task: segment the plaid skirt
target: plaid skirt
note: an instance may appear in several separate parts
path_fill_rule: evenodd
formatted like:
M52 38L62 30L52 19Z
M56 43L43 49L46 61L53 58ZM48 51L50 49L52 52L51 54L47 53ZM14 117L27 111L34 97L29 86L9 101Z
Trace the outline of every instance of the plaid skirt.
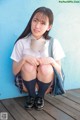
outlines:
M23 80L20 73L18 73L15 77L15 84L19 89L20 93L24 92L23 91Z
M24 86L23 80L21 76L21 73L18 73L15 77L15 84L18 88L21 94L22 93L27 91L26 89L25 91L23 84ZM46 92L47 93L51 93L53 86L53 82L52 80L51 84ZM37 88L36 91L38 91Z
M45 92L48 93L55 95L60 95L65 93L64 86L64 80L65 78L63 70L62 73L62 78L59 73L54 69L54 81L53 79L49 87L49 89ZM19 89L20 93L25 92L28 90L25 91L24 88L23 80L20 73L18 73L15 77L15 84Z

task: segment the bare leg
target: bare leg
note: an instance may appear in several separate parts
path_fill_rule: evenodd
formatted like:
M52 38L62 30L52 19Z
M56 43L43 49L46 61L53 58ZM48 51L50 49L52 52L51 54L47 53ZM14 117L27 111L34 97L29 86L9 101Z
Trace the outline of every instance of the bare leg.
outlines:
M46 92L51 84L51 80L52 81L54 77L54 73L53 69L51 65L42 65L38 67L37 80L38 87L39 87L37 96L35 100L35 108L38 109L38 110L43 108L44 106L44 96Z
M23 83L27 90L28 90L29 96L34 97L35 97L35 92L36 78L36 69L37 67L30 65L32 64L27 63L25 65L24 63L24 67L23 65L21 72L21 75L23 79Z
M37 76L38 80L43 81L41 82L47 83L51 82L54 78L54 73L53 69L51 65L42 65L38 68L38 72Z
M39 92L39 96L44 97L45 92L47 91L51 84L54 79L54 73L53 69L51 65L43 65L39 67L38 70L37 79L38 77L37 83L39 88L38 92L39 90L38 94Z
M23 65L25 66L22 67L21 74L23 79L27 81L29 81L36 78L36 71L37 67L30 65L32 64L27 63Z

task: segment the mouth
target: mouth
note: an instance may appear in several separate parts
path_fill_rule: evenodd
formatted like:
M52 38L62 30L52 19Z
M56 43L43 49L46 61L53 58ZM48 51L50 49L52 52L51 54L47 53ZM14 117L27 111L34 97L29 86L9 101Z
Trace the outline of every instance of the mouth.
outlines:
M34 29L35 34L36 33L39 33L40 31L36 29Z

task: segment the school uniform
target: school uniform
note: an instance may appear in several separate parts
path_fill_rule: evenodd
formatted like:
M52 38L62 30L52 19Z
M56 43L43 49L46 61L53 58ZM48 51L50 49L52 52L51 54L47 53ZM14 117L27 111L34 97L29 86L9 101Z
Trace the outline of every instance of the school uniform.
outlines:
M34 36L31 34L30 34L25 37L17 41L14 46L11 56L11 59L17 62L18 62L23 58L21 57L29 55L37 58L45 57L49 57L49 41L51 40L45 40L45 38L41 37L40 39L36 40ZM16 83L16 84L20 89L21 93L23 89L23 85L22 85L23 83L28 90L29 95L26 100L27 100L26 103L25 108L28 109L33 107L34 105L36 109L42 109L44 105L44 95L46 91L49 87L50 85L51 87L51 81L50 83L46 83L39 81L36 77L35 79L30 81L26 81L22 79L21 74L20 74L15 77ZM56 39L54 39L53 44L53 52L54 60L56 60L56 61L60 60L64 57L65 57L64 51L63 50L58 40ZM39 88L38 93L36 96L35 87L36 83L37 83ZM54 84L53 82L52 89L54 88Z
M48 48L49 44L49 40L45 40L42 36L40 39L36 40L35 39L32 35L30 35L26 36L26 37L19 40L18 40L14 46L11 56L11 59L17 62L19 62L22 58L24 55L30 55L37 58L38 56L38 58L41 57L49 57ZM65 55L63 50L58 40L56 39L54 39L53 48L53 54L55 60L57 60L55 61L60 60L65 57ZM36 43L37 47L36 45L34 49L32 48L31 47L32 40L38 41L37 42L42 40L43 42L42 46L41 48L40 43Z

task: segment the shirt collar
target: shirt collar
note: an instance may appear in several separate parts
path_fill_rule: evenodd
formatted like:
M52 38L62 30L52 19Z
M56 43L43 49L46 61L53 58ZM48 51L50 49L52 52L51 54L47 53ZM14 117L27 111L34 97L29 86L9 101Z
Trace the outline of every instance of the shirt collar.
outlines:
M44 37L42 36L41 38L37 39L31 34L30 37L32 39L38 40L42 40L42 38L45 42L46 41Z

